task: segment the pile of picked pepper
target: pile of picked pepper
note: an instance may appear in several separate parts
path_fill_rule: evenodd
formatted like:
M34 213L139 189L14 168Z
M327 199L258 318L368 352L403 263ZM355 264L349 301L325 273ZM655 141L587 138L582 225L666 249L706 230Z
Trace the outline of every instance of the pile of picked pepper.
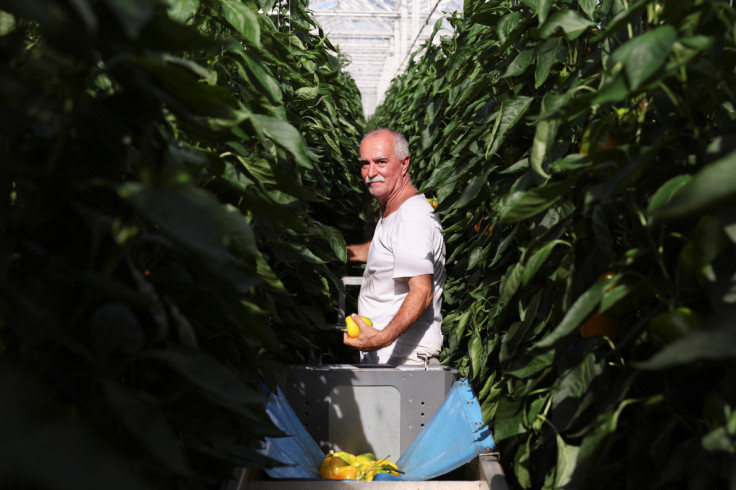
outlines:
M331 450L326 455L320 466L320 475L322 478L339 480L348 479L362 481L371 481L377 473L389 473L394 475L398 475L402 472L397 468L396 464L384 458L376 460L375 456L371 453L364 453L357 455L341 451L337 452Z

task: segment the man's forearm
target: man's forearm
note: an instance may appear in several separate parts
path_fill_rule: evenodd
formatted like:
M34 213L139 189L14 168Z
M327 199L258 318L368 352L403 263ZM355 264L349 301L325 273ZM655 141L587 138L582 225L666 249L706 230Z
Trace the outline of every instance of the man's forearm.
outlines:
M409 292L400 307L397 313L387 326L381 330L376 329L364 323L357 314L352 316L360 326L360 335L356 338L351 338L345 333L343 339L345 344L365 352L371 352L389 346L401 335L417 321L431 303L433 298L432 281L432 275L428 274L408 278Z
M432 275L426 275L409 278L410 291L400 307L399 311L387 326L381 332L380 343L375 349L386 347L392 343L417 321L431 303L433 298L432 283Z

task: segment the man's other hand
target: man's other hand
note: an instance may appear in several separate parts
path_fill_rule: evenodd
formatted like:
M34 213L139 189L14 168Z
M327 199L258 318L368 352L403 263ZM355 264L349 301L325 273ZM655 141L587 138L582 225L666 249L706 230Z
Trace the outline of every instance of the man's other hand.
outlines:
M367 262L368 254L371 242L370 241L362 244L347 245L347 257L348 261L357 262Z

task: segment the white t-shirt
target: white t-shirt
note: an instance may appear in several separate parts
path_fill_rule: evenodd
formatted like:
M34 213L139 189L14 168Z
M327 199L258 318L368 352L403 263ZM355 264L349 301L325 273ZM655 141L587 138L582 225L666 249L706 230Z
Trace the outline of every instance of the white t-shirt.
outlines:
M371 353L361 353L361 362L372 364L401 364L417 362L417 354L437 355L442 347L441 318L442 297L445 278L445 247L441 224L432 207L423 195L419 194L408 199L394 212L378 222L369 250L358 301L358 313L371 319L375 328L381 330L387 326L397 313L409 291L408 278L419 275L432 274L433 300L418 320L411 326L390 346Z

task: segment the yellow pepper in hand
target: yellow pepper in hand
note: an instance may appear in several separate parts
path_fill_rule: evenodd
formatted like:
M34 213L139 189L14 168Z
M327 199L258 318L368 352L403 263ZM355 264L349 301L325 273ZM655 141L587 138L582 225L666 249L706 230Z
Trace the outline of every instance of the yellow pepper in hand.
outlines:
M359 336L360 332L360 328L352 318L351 316L348 316L345 321L346 325L346 329L343 329L344 332L345 330L350 338L355 338ZM367 324L371 326L373 325L371 320L367 317L361 316L361 319Z

